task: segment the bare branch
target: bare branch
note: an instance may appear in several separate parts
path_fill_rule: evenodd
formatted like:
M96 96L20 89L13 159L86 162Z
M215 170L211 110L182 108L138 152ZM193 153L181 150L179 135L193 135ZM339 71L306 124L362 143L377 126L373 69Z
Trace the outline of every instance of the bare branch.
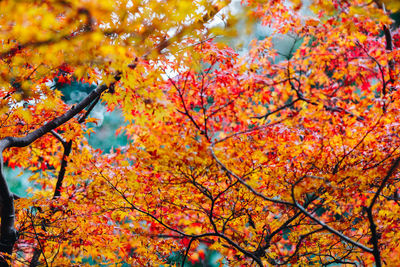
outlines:
M66 142L65 140L62 136L55 131L53 130L52 130L49 132L61 142L64 147Z
M188 245L186 249L186 251L182 259L181 266L182 267L184 267L184 263L185 263L187 257L190 250L191 244L194 243L192 242L196 240L196 238L191 238Z
M302 213L321 226L325 229L337 236L343 240L367 252L372 253L373 251L372 249L365 246L360 243L353 240L347 236L340 232L334 229L325 223L318 219L306 210L303 206L298 203L295 197L294 192L295 185L293 185L292 188L292 198L295 205Z
M213 149L215 144L216 143L212 143L209 148L212 155L217 164L221 166L221 168L232 176L236 178L239 182L247 188L254 194L259 197L267 201L272 202L277 204L281 204L291 206L293 206L293 203L278 199L270 198L264 195L256 190L251 186L245 182L242 178L231 171L217 158Z
M17 234L14 225L15 216L14 203L14 194L11 193L3 172L3 159L2 155L4 150L11 147L24 147L29 145L42 136L50 132L59 126L63 124L72 118L80 112L102 93L109 88L105 85L101 85L91 92L88 96L75 106L74 106L64 114L56 118L23 137L7 137L1 140L0 141L0 195L3 201L3 208L1 214L1 226L0 251L11 255L14 244L17 239ZM5 260L1 261L5 263Z
M371 242L373 246L373 254L375 259L375 263L377 267L379 267L382 265L379 247L379 235L377 231L372 212L373 211L373 207L375 204L381 192L386 185L391 176L394 174L400 163L400 157L399 156L394 162L384 178L383 179L378 189L375 193L372 199L370 204L367 209L368 220L370 225L371 237Z

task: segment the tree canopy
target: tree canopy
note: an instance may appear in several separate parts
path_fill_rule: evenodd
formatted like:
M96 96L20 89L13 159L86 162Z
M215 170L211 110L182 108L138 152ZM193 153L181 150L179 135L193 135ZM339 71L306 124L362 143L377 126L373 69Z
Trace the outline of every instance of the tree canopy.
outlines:
M188 1L62 0L28 1L2 0L0 5L0 166L1 227L0 244L1 266L130 266L183 265L204 261L204 248L218 252L229 266L322 265L345 264L367 266L400 266L400 200L398 167L400 163L400 99L399 84L400 34L392 18L400 8L400 1L329 0L299 1L245 1L233 12L229 1ZM91 125L97 121L90 113L101 102L108 111L119 110L125 121L115 133L127 137L128 143L105 152L89 145L88 136L96 134ZM11 192L7 181L19 177L5 177L4 166L28 170L35 185L22 197ZM238 29L252 30L256 24L270 29L271 34L253 40L244 48L233 45ZM67 85L81 85L86 94L78 103L71 103ZM283 53L278 46L282 37L290 41L290 49Z

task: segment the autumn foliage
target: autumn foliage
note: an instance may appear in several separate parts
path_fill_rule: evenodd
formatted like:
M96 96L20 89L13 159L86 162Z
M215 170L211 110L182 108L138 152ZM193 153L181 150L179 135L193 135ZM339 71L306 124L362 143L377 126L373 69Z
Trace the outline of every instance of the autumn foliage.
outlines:
M314 0L308 8L302 1L244 1L234 15L227 11L230 5L228 1L110 1L58 1L5 1L0 1L0 150L4 166L30 171L35 185L24 198L10 192L7 181L19 177L5 177L2 163L0 177L2 266L86 266L93 265L132 266L183 265L204 261L207 251L217 251L228 266L295 266L345 264L365 266L400 266L400 202L399 181L400 148L399 32L392 24L391 15L399 10L398 1ZM116 133L128 136L129 144L106 152L89 146L87 135L94 134L90 124L97 121L89 114L100 101L110 110L121 110L126 122ZM255 23L271 28L271 35L253 40L241 51L233 43L235 30L247 25L250 31ZM89 83L97 87L78 104L70 105L64 101L59 87L72 82ZM283 54L276 44L282 37L290 41L292 47ZM212 23L216 20L226 21L223 27ZM309 9L313 12L306 16L303 9Z

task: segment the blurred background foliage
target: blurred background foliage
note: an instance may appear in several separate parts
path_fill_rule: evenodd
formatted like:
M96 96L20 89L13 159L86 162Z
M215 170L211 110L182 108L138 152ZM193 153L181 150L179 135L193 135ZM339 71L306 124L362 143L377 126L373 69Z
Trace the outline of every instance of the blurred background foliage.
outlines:
M100 149L104 153L108 153L112 149L117 147L126 145L128 141L127 137L123 134L117 135L115 134L116 130L124 124L124 120L121 112L117 110L109 112L103 103L98 103L90 114L90 116L97 119L97 123L91 123L87 126L94 129L95 133L87 137L90 145L96 149ZM60 84L56 80L53 87L56 89L61 91L63 95L63 101L69 104L76 104L87 96L96 86L90 84L77 81L71 81L70 83Z

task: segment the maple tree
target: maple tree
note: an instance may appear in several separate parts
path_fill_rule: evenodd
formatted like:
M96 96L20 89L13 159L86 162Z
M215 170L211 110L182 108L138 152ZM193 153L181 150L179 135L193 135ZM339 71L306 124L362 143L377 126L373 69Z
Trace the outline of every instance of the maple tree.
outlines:
M62 266L100 264L148 266L160 264L181 265L204 260L206 252L200 243L220 253L230 266L337 264L396 266L400 264L399 252L400 204L398 166L400 162L399 115L399 33L389 16L400 8L397 1L338 1L315 0L311 5L314 16L302 15L302 1L244 1L240 12L235 16L225 13L220 15L227 28L209 25L211 20L230 3L223 1L48 1L0 1L0 84L0 153L1 238L2 266ZM130 143L106 153L89 145L87 135L94 134L88 123L97 122L89 113L101 100L109 110L121 109L126 122L116 133L128 135ZM235 22L246 17L248 24L260 23L273 29L273 33L260 40L253 40L247 52L241 54L214 37L234 30ZM29 189L29 197L19 197L11 192L6 179L19 179L4 176L3 165L29 170L37 187ZM72 106L64 102L59 87L70 82L89 84L94 87L82 101ZM292 48L283 54L275 44L282 35L292 39Z

